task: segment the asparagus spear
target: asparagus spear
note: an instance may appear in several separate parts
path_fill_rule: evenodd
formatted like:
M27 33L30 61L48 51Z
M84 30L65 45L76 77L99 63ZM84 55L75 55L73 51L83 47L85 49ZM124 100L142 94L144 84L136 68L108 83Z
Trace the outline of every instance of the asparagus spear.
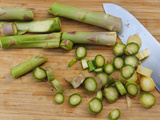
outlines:
M79 21L90 24L95 25L100 27L105 28L111 31L115 31L119 32L121 28L121 23L122 23L120 18L107 14L103 14L101 13L88 11L73 7L60 4L54 2L50 8L48 12L48 13L52 14L56 16L60 16L68 18Z
M114 45L116 41L117 36L116 32L64 32L62 35L62 40L70 40L74 43L81 43L94 44L109 45Z
M16 66L12 68L11 67L11 72L14 78L17 78L21 76L22 75L23 75L32 70L36 67L42 64L48 60L47 57L46 57L41 53L39 53L37 54L31 58L26 61L23 62Z
M1 30L0 28L1 34L0 36L9 36L16 35L18 33L16 24L14 23L5 23L1 24Z
M51 48L55 48L59 47L61 34L60 32L58 33L45 34L33 35L22 35L10 36L0 37L1 47L4 48L18 48L33 47Z
M23 8L0 8L0 20L33 20L34 16L34 15L31 9Z

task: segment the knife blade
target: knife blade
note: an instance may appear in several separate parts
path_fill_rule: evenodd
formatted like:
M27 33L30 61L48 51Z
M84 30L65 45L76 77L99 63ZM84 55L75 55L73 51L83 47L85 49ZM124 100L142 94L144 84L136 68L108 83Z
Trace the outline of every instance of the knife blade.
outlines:
M160 50L160 45L159 43L147 30L135 17L126 10L123 8L115 4L109 3L103 3L103 7L106 14L110 14L114 16L119 17L122 19L122 26L121 30L118 34L119 37L124 44L126 44L129 36L138 33L142 41L142 45L140 49L140 51L144 50L146 47L150 52L150 54L148 58L143 61L142 61L141 65L145 67L149 68L153 70L151 77L153 80L158 91L160 92L160 63L159 65L160 58L160 54L159 56Z

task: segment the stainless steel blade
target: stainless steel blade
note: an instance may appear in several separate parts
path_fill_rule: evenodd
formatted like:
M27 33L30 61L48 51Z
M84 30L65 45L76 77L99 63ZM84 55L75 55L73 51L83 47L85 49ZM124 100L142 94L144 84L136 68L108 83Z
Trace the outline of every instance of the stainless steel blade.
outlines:
M114 16L119 17L122 19L122 28L118 35L122 42L125 44L127 43L127 40L130 35L134 35L134 34L138 33L142 41L142 45L140 49L140 51L145 49L146 47L150 52L150 56L146 59L143 61L141 65L145 67L149 68L153 70L151 77L153 80L158 91L160 92L160 56L160 45L158 41L151 35L137 19L127 11L123 8L117 5L110 3L103 3L103 7L105 11L106 14L110 14Z

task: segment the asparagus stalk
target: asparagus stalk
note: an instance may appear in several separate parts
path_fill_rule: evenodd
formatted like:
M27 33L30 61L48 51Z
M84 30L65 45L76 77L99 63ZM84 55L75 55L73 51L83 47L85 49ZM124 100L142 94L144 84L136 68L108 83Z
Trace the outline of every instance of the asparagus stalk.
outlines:
M47 57L46 57L41 53L39 53L37 54L31 58L26 61L23 62L16 66L12 68L11 67L11 72L14 78L16 78L20 77L20 76L25 74L32 70L36 67L42 64L48 60Z
M62 35L62 40L66 40L66 39L70 40L74 43L80 43L89 44L93 44L108 45L114 45L116 41L117 36L116 32L64 32Z
M17 35L18 31L17 32L17 27L15 23L5 23L1 24L1 30L0 28L1 34L1 36L8 36Z
M31 9L23 8L0 8L0 20L33 20L34 16L34 15Z
M20 34L22 34L26 32L35 33L44 33L49 32L60 31L61 29L61 25L60 20L57 16L56 18L54 18L42 20L27 22L15 22L15 23L17 27L19 35ZM2 21L1 23L0 21L0 25L5 24L3 23L8 23L10 22L6 22Z
M49 19L41 20L29 22L15 22L16 26L17 24L18 31L24 31L34 33L42 33L49 32L60 31L61 29L60 19L57 17L58 18L53 18Z
M72 50L73 44L73 42L69 40L64 40L60 43L60 47L64 49L69 51Z
M107 29L111 31L115 31L119 32L121 28L121 23L122 23L120 18L107 14L100 13L96 12L92 12L90 11L84 10L77 8L73 7L60 4L56 3L53 3L48 12L49 13L54 15L57 16L65 17L71 19L79 21L90 24L101 27Z
M10 36L0 37L1 45L2 48L19 48L34 47L50 48L55 48L59 47L60 41L61 33L50 33L52 34L47 34L31 35L22 35Z

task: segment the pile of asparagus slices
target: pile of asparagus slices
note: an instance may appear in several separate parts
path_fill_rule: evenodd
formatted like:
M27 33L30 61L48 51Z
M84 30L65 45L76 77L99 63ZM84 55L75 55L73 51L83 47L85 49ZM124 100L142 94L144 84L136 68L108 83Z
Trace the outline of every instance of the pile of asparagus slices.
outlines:
M34 13L31 9L21 8L0 8L0 44L3 49L12 48L62 48L66 50L72 50L73 45L78 43L91 44L105 45L110 46L114 46L113 51L116 56L113 61L113 63L109 63L105 64L105 58L101 55L96 55L95 60L91 60L87 62L84 58L86 56L87 52L86 48L82 46L76 49L76 57L68 65L70 68L77 59L81 60L83 69L89 68L89 72L93 71L97 73L96 77L94 78L89 77L85 78L81 73L77 75L74 79L65 79L75 88L79 87L84 81L84 86L87 91L92 92L97 92L97 96L90 101L88 105L91 112L95 114L99 113L103 107L102 101L103 95L109 102L113 102L118 99L119 95L123 95L127 93L131 96L138 95L140 91L138 85L134 82L138 79L131 81L131 80L135 75L135 67L139 73L146 76L150 73L151 74L152 70L147 70L139 66L137 69L138 63L138 59L140 60L148 56L149 52L145 50L139 53L138 53L141 42L138 38L133 39L137 34L129 38L126 46L122 43L115 42L117 38L117 34L121 29L121 18L116 17L108 14L104 14L96 12L88 11L77 8L56 3L53 3L49 9L48 13L57 16L64 17L93 25L107 29L112 32L78 32L73 31L69 32L61 32L61 23L59 17L52 18L43 20L33 21L34 17ZM46 79L53 84L53 85L59 92L55 94L54 98L56 103L61 104L64 102L63 88L53 74L51 67L48 67L46 70L40 67L38 67L49 59L41 53L39 53L27 60L12 68L11 67L11 72L14 78L17 78L33 70L33 76L39 81ZM151 94L143 94L143 97L141 101L142 105L146 107L152 107L155 103L155 97ZM145 77L141 83L141 88L145 91L150 91L154 89L154 84L151 78ZM73 106L79 105L82 100L81 96L75 93L69 97L68 102ZM114 69L121 70L120 81L115 82L111 76L109 76L109 83L107 83L108 79L108 75L112 73ZM110 119L117 119L120 115L119 109L116 109L109 114ZM132 56L128 57L124 58L124 54ZM145 83L149 83L149 87L145 87ZM104 93L99 89L104 88ZM25 34L27 33L37 33L35 34ZM127 96L127 100L131 98ZM115 87L110 85L115 84ZM134 56L136 53L136 57ZM151 88L148 90L150 86Z

